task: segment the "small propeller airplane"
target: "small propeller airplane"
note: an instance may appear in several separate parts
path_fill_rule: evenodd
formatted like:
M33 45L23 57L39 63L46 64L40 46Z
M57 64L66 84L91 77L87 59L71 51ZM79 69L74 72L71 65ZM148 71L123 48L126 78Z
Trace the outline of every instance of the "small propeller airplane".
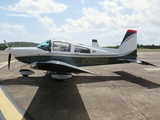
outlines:
M50 40L47 40L40 44L36 47L9 47L5 40L4 40L8 48L4 50L9 53L8 60L8 70L10 67L11 55L12 55L19 61L30 65L30 68L35 69L45 70L51 72L51 77L55 79L67 79L72 77L72 73L85 73L94 74L94 73L89 71L82 68L80 67L84 66L88 66L107 65L113 64L132 63L136 63L144 65L147 65L156 66L152 64L144 61L138 60L137 59L137 31L135 30L127 30L127 31L118 49L108 48L100 48L97 40L92 40L92 46L88 46L80 44L75 44L66 42ZM21 68L19 72L25 77L34 73L34 72L28 69L23 69Z

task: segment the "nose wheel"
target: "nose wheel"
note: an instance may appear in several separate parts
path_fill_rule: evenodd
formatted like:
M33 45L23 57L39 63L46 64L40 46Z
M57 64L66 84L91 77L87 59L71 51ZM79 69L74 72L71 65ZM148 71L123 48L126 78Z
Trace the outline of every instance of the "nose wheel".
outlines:
M24 77L28 77L28 75L34 74L34 72L28 69L22 69L22 67L27 66L26 64L24 65L22 65L19 71L20 74Z

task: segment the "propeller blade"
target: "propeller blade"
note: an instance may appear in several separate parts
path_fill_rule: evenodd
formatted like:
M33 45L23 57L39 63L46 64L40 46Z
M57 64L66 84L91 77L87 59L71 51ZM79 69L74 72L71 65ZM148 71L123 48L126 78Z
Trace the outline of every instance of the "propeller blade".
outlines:
M11 58L11 54L9 54L8 59L8 69L10 69L10 64Z
M5 43L8 48L10 48L7 42L4 40Z

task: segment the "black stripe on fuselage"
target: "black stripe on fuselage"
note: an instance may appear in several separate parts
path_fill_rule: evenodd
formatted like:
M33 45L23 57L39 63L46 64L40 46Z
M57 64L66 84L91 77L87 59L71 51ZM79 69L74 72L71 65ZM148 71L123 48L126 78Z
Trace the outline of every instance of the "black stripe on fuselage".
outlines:
M37 62L43 62L55 60L53 61L59 61L73 65L78 66L85 66L100 65L107 64L108 60L108 58L106 57L102 57L96 58L98 57L94 58L96 57L77 57L61 56L28 56L24 57L16 57L16 59L22 62L30 64L30 63Z
M124 63L118 60L119 59L125 58L136 59L137 56L133 56L136 54L132 55L134 54L131 54L136 52L136 50L134 51L128 55L126 56L109 57L108 56L104 57L106 56L101 57L103 56L96 57L94 56L87 56L83 57L79 56L73 57L75 56L52 56L54 55L48 56L49 55L45 56L28 56L20 57L16 57L16 59L24 63L26 63L30 64L34 62L40 62L53 61L51 60L64 62L66 63L77 66L89 66L102 65L111 64L115 64Z

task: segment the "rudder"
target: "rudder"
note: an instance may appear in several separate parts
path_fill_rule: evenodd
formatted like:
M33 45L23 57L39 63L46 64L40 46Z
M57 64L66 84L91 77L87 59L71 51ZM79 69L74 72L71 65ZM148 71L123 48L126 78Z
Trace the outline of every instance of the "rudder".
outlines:
M129 58L136 58L137 56L137 31L135 30L127 30L127 31L123 39L119 48L120 51L122 55L130 57L129 56L131 57Z

